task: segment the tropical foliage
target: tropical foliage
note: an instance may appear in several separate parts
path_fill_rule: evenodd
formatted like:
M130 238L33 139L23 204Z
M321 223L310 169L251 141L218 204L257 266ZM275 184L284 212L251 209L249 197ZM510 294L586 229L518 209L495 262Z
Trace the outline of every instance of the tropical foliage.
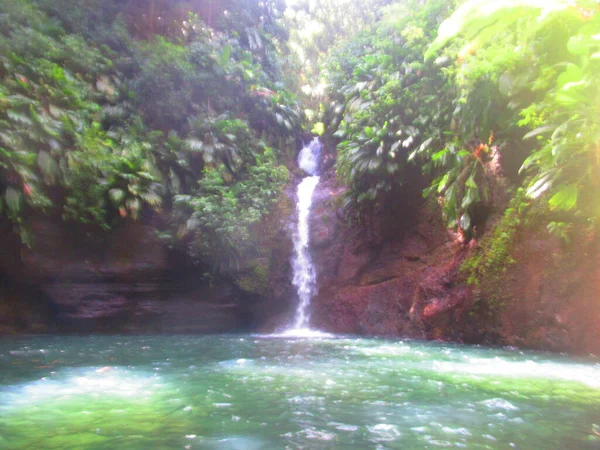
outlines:
M596 220L599 212L593 199L597 193L596 175L598 168L599 119L598 62L600 18L597 3L581 1L578 5L564 1L539 2L523 0L492 5L488 2L467 2L442 25L439 35L425 56L432 58L442 51L458 60L453 75L457 88L455 118L463 125L462 138L475 138L485 143L486 137L495 134L499 145L520 149L521 170L529 198L546 202L549 210L579 212L571 215Z
M287 78L288 84L294 87L302 99L305 107L314 116L315 112L319 111L319 102L325 101L324 90L323 70L331 56L331 51L341 43L349 40L362 30L373 26L381 17L383 7L393 0L286 0L287 6L284 16L284 24L289 30L289 45L290 51L286 62L293 70L293 76Z
M597 2L515 0L507 2L469 0L457 6L448 1L418 2L406 1L389 7L375 28L338 47L328 64L328 94L331 102L323 117L329 135L337 139L339 177L349 185L348 205L360 210L362 206L393 200L392 192L403 183L406 164L417 164L432 180L424 195L438 198L449 226L459 230L469 237L477 223L477 212L490 205L490 180L502 173L513 182L513 197L520 185L527 195L517 203L525 205L545 205L549 230L565 238L569 221L596 221L600 213L597 206L600 127L598 79L599 75L600 16Z
M287 179L287 169L281 164L295 147L295 135L301 128L303 116L294 96L283 87L278 53L287 36L276 20L282 13L282 2L233 0L214 5L212 1L197 2L193 7L182 2L153 1L149 3L93 0L75 5L67 1L0 0L0 209L2 220L11 222L25 244L35 243L28 224L36 214L54 215L97 231L109 230L122 221L160 215L158 232L174 245L180 245L216 267L229 266L246 247L252 247L253 232L249 229L271 211Z
M397 186L402 183L403 168L417 153L439 142L450 115L446 94L442 94L447 82L439 71L445 60L425 63L422 55L432 40L439 22L450 12L451 1L433 1L420 8L421 2L407 2L389 7L383 19L373 33L365 33L334 51L326 71L331 100L324 116L324 122L334 137L338 139L338 176L349 185L348 204L360 209L364 204L382 200Z
M296 139L305 122L303 108L312 109L312 129L337 148L337 176L347 185L346 206L360 213L397 201L410 171L422 170L429 185L423 193L437 200L449 227L460 231L467 240L473 236L487 210L504 209L510 231L533 206L552 232L567 242L572 223L597 224L600 211L596 200L600 170L600 11L596 0L513 0L501 2L489 0L373 0L365 1L295 0L286 5L283 0L151 1L91 0L75 3L65 0L0 0L0 215L3 225L11 225L26 245L34 244L29 224L37 215L48 214L98 233L126 221L153 217L162 238L223 271L238 265L245 255L256 253L255 230L277 202L289 176L285 165L292 161ZM502 174L510 179L507 198L499 203L493 196L493 180Z

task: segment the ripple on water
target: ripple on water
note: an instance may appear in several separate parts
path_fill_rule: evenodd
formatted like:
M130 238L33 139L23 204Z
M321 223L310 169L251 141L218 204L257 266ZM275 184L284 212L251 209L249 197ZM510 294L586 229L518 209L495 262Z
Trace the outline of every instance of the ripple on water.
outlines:
M472 436L472 434L467 428L461 427L457 428L453 428L445 426L446 427L442 427L443 431L448 434L452 434L464 436Z
M381 423L373 426L367 426L367 428L372 435L375 442L388 441L393 441L401 437L401 433L398 427L394 425Z
M436 439L429 435L424 437L428 444L433 445L437 447L447 448L450 447L455 447L455 444L449 441L445 440ZM458 442L456 446L462 446Z
M296 432L296 436L305 438L310 440L325 441L332 441L337 439L337 435L335 433L325 430L321 430L314 428L307 428L297 433Z
M516 411L520 409L508 401L500 398L494 398L493 399L489 399L479 403L490 409L495 410Z
M234 368L245 367L250 366L255 364L254 360L249 359L241 358L240 359L236 359L221 361L220 360L218 364L223 367L228 368Z
M355 425L351 425L342 423L333 422L329 422L327 425L341 431L352 432L356 432L359 428L359 427Z
M565 358L532 353L511 355L492 349L441 346L427 343L360 339L267 339L255 337L223 336L170 338L156 337L130 338L119 348L114 338L74 339L55 338L66 351L60 366L50 369L35 368L41 347L48 348L46 355L60 354L49 342L33 341L26 350L24 345L0 344L0 394L0 447L10 440L11 448L37 448L36 443L46 439L48 448L104 448L117 435L124 446L139 444L139 448L194 448L226 450L360 448L386 449L451 447L500 449L509 447L554 449L585 448L600 412L600 391L591 379L600 380L600 365ZM111 358L132 366L115 366ZM105 352L108 347L115 349L109 358ZM29 351L25 354L12 354L8 351ZM150 348L141 353L142 344Z

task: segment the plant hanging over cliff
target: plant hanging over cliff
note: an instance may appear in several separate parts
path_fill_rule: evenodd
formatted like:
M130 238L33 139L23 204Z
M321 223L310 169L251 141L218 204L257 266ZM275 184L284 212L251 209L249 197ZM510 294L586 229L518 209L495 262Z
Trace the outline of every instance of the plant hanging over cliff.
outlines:
M571 220L596 222L600 212L594 199L597 195L599 133L598 88L599 14L597 2L556 0L549 2L522 0L503 2L472 0L462 3L456 10L450 2L405 2L390 7L376 27L338 48L328 65L330 108L323 114L327 132L338 140L338 176L349 185L348 205L360 210L362 205L394 200L392 193L403 181L403 167L410 162L418 164L433 181L424 194L438 198L448 225L470 236L476 223L475 216L482 206L492 206L489 191L490 180L504 171L517 187L522 184L531 202L546 204L551 223L564 223L566 212Z
M262 2L231 0L214 5L212 1L199 1L192 10L189 5L156 0L148 10L135 2L93 0L75 5L64 1L28 0L12 1L0 0L0 218L12 224L24 243L34 244L28 224L34 214L50 214L99 232L109 230L123 221L159 216L159 232L214 267L221 266L222 255L235 254L241 244L252 241L252 226L260 222L278 199L288 174L278 159L289 154L304 117L296 99L281 83L280 51L287 35L278 22L284 5L278 0ZM197 214L199 226L184 213L186 201ZM241 214L246 220L232 223ZM187 233L176 232L187 225ZM188 247L189 240L200 244Z
M432 58L446 46L445 54L456 58L455 79L459 89L455 114L465 137L483 138L492 131L508 145L523 147L519 142L522 138L534 141L525 145L521 172L524 176L528 196L535 200L544 199L551 211L577 211L589 220L596 220L599 212L593 198L597 196L598 150L600 123L599 107L600 45L600 19L597 2L572 2L559 0L548 2L517 0L508 3L470 1L461 6L440 28L439 36L426 53L426 58ZM494 92L491 102L472 109L483 97L478 87L486 82Z

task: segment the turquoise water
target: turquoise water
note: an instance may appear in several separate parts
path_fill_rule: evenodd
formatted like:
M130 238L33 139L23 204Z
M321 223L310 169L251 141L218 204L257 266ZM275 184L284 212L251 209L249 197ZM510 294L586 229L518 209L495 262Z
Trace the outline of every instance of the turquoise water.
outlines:
M570 449L600 448L600 439L592 435L596 424L600 424L600 364L598 360L423 342L349 338L329 339L270 338L246 335L242 336L65 337L49 336L0 340L0 449L14 449L403 449L440 448L497 449Z

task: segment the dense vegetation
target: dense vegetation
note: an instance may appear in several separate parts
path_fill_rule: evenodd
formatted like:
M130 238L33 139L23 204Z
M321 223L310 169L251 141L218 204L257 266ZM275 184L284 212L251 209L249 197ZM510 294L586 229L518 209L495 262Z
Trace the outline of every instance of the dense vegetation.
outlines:
M505 257L515 229L534 215L542 218L548 229L568 243L576 226L596 227L600 213L596 199L600 167L600 19L598 1L476 0L371 0L367 2L319 0L271 1L233 0L214 2L93 0L75 5L65 0L0 0L0 213L28 246L35 242L29 224L40 214L53 215L96 231L110 230L125 220L151 220L161 237L220 270L235 267L243 254L257 252L254 229L277 202L288 179L296 138L305 125L325 135L337 148L337 175L348 187L345 206L359 213L396 201L410 164L422 170L430 184L423 194L437 200L447 224L469 240L482 228L493 207L504 212L504 218L472 267L480 267L481 258L494 265ZM302 106L287 86L291 86L304 102ZM510 184L498 186L496 181L504 176ZM309 111L310 123L305 122L303 107Z
M323 120L329 134L336 139L338 156L337 173L348 186L347 205L360 211L374 204L384 205L396 199L409 163L418 165L432 182L423 194L438 199L448 225L469 240L483 224L492 208L506 208L505 216L494 235L471 267L477 267L483 258L487 264L501 264L508 256L508 248L516 228L535 216L546 223L548 230L568 242L575 227L596 227L600 211L597 204L600 137L600 78L600 19L598 2L513 0L508 2L473 0L463 2L441 1L407 1L389 6L378 24L332 50L326 73L329 101ZM509 185L497 186L499 179L507 176Z
M358 31L371 27L381 19L384 5L390 4L391 0L287 0L283 23L289 31L289 44L290 50L289 63L294 69L294 75L288 81L298 93L311 119L316 122L317 114L328 100L325 95L326 80L323 79L323 71L330 57L330 53L332 49L355 36ZM320 135L324 130L318 127L314 130Z
M78 223L95 232L109 230L124 220L154 217L160 236L223 269L235 264L238 256L254 246L249 228L260 221L274 204L287 180L287 169L281 162L289 159L303 116L293 95L283 88L278 48L285 44L286 34L277 21L284 7L280 1L227 0L216 6L210 0L187 5L182 2L92 1L74 4L67 1L0 0L0 210L4 219L10 221L26 245L35 244L29 223L39 214L61 215L64 221Z

